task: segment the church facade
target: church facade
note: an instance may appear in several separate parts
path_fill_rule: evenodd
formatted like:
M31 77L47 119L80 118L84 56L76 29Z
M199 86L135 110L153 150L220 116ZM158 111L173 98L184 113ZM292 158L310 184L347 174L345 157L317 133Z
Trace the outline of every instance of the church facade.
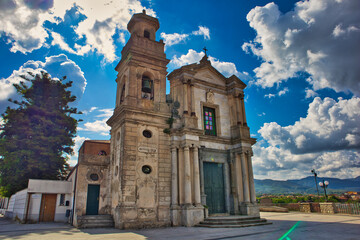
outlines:
M206 53L200 62L181 67L168 74L166 65L170 62L165 56L163 40L157 41L155 37L159 26L159 21L143 12L132 16L127 28L132 36L122 50L122 59L116 67L117 75L116 103L113 115L107 122L111 129L111 143L102 142L86 144L107 144L105 153L93 158L80 153L83 171L75 176L78 188L74 212L75 222L88 212L87 207L90 190L94 196L94 185L98 185L93 202L98 200L96 214L111 214L116 227L121 229L132 228L171 226L193 226L206 218L205 213L221 215L237 215L260 216L256 200L252 167L252 145L257 141L250 137L250 131L247 125L243 91L246 86L237 76L225 77L212 66ZM166 77L170 83L170 94L166 95Z

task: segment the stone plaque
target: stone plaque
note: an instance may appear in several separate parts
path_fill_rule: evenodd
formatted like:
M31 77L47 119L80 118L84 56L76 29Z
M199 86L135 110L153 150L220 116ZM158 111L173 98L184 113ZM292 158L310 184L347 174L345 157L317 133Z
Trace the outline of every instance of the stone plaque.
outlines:
M138 146L138 151L144 153L148 153L153 154L157 153L157 148L150 147L140 146L139 148Z

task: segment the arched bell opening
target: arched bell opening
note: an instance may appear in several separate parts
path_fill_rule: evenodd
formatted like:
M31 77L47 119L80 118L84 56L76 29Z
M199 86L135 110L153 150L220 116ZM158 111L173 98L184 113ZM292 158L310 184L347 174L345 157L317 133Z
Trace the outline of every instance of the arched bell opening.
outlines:
M142 98L144 99L153 100L154 96L154 82L151 78L146 75L143 75L142 78L142 89L141 87L142 94Z

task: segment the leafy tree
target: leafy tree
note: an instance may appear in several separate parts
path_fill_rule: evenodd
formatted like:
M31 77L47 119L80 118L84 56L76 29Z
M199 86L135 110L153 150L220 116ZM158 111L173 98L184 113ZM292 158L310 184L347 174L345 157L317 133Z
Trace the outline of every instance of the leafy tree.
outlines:
M75 114L82 114L75 108L69 107L68 104L75 101L76 97L72 95L68 88L72 86L72 81L64 83L65 77L60 80L51 79L48 73L43 72L35 75L31 73L27 76L20 76L25 80L18 84L14 84L15 90L23 97L21 101L8 100L19 106L15 109L8 107L2 116L4 122L0 129L0 194L7 197L20 190L27 187L28 179L60 179L64 177L67 171L68 167L66 154L73 154L72 146L74 145L72 138L76 135L77 120L70 115Z

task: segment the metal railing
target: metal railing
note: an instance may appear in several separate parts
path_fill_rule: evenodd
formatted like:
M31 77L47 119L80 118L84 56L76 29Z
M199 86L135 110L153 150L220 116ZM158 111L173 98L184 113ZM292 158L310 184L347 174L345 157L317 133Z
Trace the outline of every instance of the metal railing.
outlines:
M335 203L335 212L338 213L349 214L353 214L360 215L360 203Z

